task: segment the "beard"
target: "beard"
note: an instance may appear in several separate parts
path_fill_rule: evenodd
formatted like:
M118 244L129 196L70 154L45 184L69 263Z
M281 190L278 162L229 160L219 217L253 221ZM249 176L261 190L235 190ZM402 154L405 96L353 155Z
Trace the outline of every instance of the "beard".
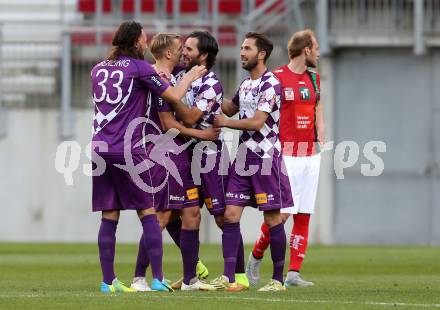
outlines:
M316 68L317 64L318 63L314 62L308 58L306 58L305 62L306 66L312 68Z
M188 71L191 70L194 66L199 65L200 65L200 60L198 58L194 58L196 59L193 59L190 61L186 67L187 72Z
M248 71L252 71L258 64L258 62L257 58L251 58L253 59L249 59L246 64L242 64L242 68Z

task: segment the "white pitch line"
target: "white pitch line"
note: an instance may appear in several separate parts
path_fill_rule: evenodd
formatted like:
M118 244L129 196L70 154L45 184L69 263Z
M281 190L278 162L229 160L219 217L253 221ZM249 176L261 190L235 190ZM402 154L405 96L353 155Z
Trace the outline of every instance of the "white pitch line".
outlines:
M194 298L198 299L217 300L223 300L227 299L231 300L242 301L274 302L293 304L297 303L310 304L341 304L383 306L393 307L397 306L408 307L431 308L440 308L440 304L421 304L397 302L368 302L323 300L310 300L292 299L270 298L247 297L229 296L200 296L201 292L196 293L198 296L190 296L171 294L165 296L165 294L156 295L156 292L139 294L130 294L130 296L136 296L142 298L152 298L161 299L165 298L184 299L190 299ZM97 298L117 297L121 295L115 294L102 295L102 293L82 294L40 294L37 293L33 294L0 294L0 298L34 298L57 297L92 297Z

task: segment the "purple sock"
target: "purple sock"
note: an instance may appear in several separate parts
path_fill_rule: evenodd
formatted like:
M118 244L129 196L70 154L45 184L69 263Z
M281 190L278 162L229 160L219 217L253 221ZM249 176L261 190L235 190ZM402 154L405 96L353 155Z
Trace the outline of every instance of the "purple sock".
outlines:
M150 262L148 253L145 247L145 243L144 236L143 233L139 243L138 255L137 258L135 272L135 277L145 277L146 273L146 269L148 268Z
M241 234L240 235L240 241L238 249L236 265L235 269L235 273L245 273L245 264L244 253L244 249L243 240Z
M182 222L180 218L179 217L176 221L169 223L166 227L167 230L169 234L177 246L178 247L180 248L180 246L181 230Z
M241 238L240 227L240 223L224 223L222 239L222 246L224 262L224 275L228 277L230 283L235 282L235 273L237 261L237 255L240 243Z
M183 282L188 285L192 279L196 276L196 267L198 259L199 245L199 230L190 230L182 229L181 232L180 246L182 257L183 267L183 271L184 275Z
M103 280L106 284L111 285L113 280L116 278L114 271L114 261L115 253L116 235L115 237L118 221L102 218L100 227L98 235L98 242L100 261L103 276Z
M141 221L143 228L144 245L146 250L147 251L151 266L153 279L154 278L161 280L163 279L162 262L163 252L162 235L159 223L155 214L150 214L152 215L147 215L142 218Z
M270 245L271 255L273 263L273 279L283 283L283 273L285 257L286 245L286 235L284 229L284 225L281 223L269 229L270 233Z

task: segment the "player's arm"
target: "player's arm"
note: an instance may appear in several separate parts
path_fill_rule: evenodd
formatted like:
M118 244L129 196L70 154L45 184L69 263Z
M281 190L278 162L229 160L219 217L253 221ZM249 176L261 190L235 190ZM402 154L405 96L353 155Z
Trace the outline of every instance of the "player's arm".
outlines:
M316 121L317 135L317 139L320 144L324 144L325 142L325 127L324 120L323 107L320 101L318 101L316 107Z
M176 110L177 115L181 118L184 124L188 126L191 126L197 122L203 115L207 115L212 112L212 103L220 102L220 104L223 100L222 92L223 93L222 87L219 80L214 83L209 83L206 81L199 89L198 93L194 95L193 109L189 115L184 114L188 111L180 110ZM181 115L183 111L184 115Z
M154 95L161 97L172 104L175 111L184 116L183 119L189 123L193 122L194 123L199 119L202 113L196 109L188 107L181 102L181 98L185 95L188 88L192 82L206 74L207 69L203 66L195 66L187 73L183 76L181 81L177 86L173 87L164 81L154 69L151 65L146 62L140 62L139 67L139 80L145 84Z
M252 131L259 131L263 126L267 119L269 115L267 112L257 110L252 118L238 120L234 119L227 118L225 115L221 114L215 117L214 124L217 127L225 127L233 129Z
M199 118L203 115L202 111L195 107L189 107L182 102L181 100L185 95L188 88L192 82L203 76L206 72L206 68L203 66L194 66L190 71L183 76L179 84L174 87L169 87L162 93L161 97L171 103L175 111L184 122L190 125L195 124Z
M185 125L190 126L194 125L203 115L203 111L196 107L190 107L185 104L181 101L179 103L175 103L171 102L172 105L174 110L178 116L185 124Z
M217 116L214 121L214 125L220 127L227 127L233 129L252 131L258 131L262 128L277 101L279 104L280 96L280 84L272 85L268 83L262 86L263 90L259 95L257 108L255 112L253 117L239 120L227 118L223 115ZM238 91L234 97L233 96L232 102L235 106L239 107L239 94Z
M239 109L237 105L232 102L234 101L225 98L224 97L223 102L221 107L224 114L230 117L231 117L237 113L238 113Z
M206 129L202 130L190 128L185 127L185 126L176 120L172 112L159 112L159 117L161 122L162 128L166 131L173 128L179 130L179 134L186 137L193 138L197 138L203 140L208 140L210 141L217 140L222 129L218 128L210 127Z

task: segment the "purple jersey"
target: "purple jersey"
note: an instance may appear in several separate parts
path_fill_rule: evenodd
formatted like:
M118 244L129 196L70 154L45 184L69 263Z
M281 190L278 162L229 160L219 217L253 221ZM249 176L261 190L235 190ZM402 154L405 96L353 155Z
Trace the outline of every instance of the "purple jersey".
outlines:
M124 153L124 147L129 148L132 153L145 153L144 146L135 147L133 146L143 139L143 125L140 124L136 126L131 138L129 145L124 146L124 136L129 125L134 119L141 117L145 117L147 110L147 98L150 93L159 96L167 89L169 85L161 79L152 66L145 61L124 56L115 61L105 60L99 63L93 68L91 72L93 99L95 110L93 129L93 141L103 141L107 143L108 147L108 153Z
M279 156L281 149L279 138L280 99L281 90L279 82L271 72L267 71L258 79L254 81L249 77L242 82L239 89L231 101L239 107L239 115L240 119L252 118L257 110L265 112L269 114L262 128L258 131L253 131L245 130L241 131L240 139L240 143L245 143L248 151L246 156L264 158L269 158L273 156Z
M204 113L194 126L197 129L205 129L213 125L214 117L221 113L221 106L223 99L223 89L219 80L214 72L210 71L207 74L193 82L187 92L185 98L185 103L189 106L194 106L201 110ZM176 76L181 76L179 72Z
M148 101L150 104L148 105L147 116L146 116L151 122L147 123L145 127L145 135L151 134L158 135L164 133L160 120L159 113L162 112L175 112L171 104L160 97L153 94L150 94ZM176 149L171 148L166 150L166 152L170 152L170 155L173 160L179 160L188 161L189 155L188 150L178 150L178 147L183 145L187 142L186 138L179 135L173 139ZM175 86L177 83L176 78L172 75L168 77L163 74L159 74L163 80L167 81L171 85ZM178 151L178 154L174 153Z

